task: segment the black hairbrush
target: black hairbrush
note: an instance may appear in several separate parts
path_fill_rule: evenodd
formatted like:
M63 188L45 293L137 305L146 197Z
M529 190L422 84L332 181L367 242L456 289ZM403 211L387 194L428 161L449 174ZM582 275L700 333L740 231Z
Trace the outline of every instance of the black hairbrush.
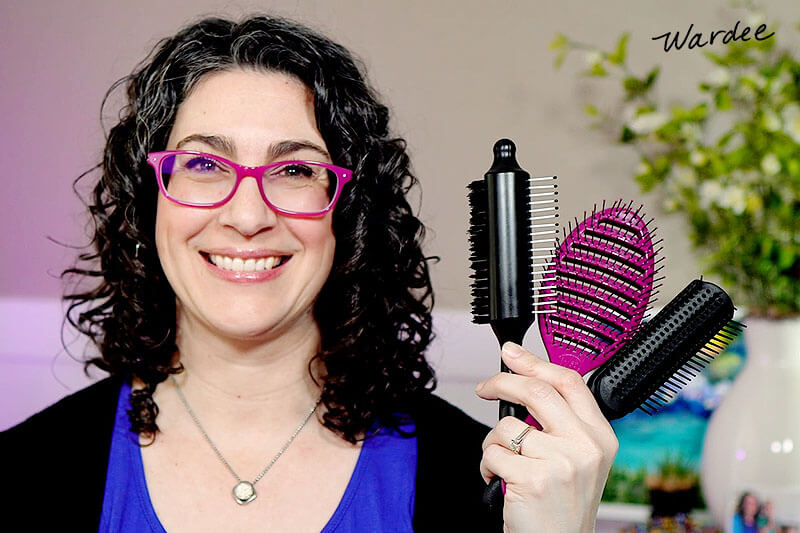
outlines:
M610 420L621 418L639 407L650 415L671 401L678 392L739 334L744 326L733 319L734 307L728 295L718 286L703 280L694 280L649 321L641 325L629 341L603 366L590 377L587 383L605 416Z
M556 176L532 178L516 161L516 148L512 140L502 139L495 143L493 164L481 180L469 184L470 222L469 238L471 253L473 323L490 323L500 345L510 341L521 345L525 334L540 312L550 312L555 301L552 288L543 284L544 280L553 280L552 260L558 237ZM502 504L502 487L500 478L496 478L487 488L483 498L492 511L499 512ZM500 418L510 415L525 421L529 414L525 406L500 401ZM501 371L508 372L508 368L501 361Z
M501 346L508 341L520 344L538 312L546 312L553 302L551 288L542 288L542 280L552 275L551 262L558 235L556 177L532 178L516 161L516 147L510 139L501 139L495 143L493 164L482 179L469 184L470 222L469 238L471 253L473 323L490 323ZM500 417L511 415L523 420L529 415L525 407L500 401ZM508 368L501 364L501 371L509 372Z

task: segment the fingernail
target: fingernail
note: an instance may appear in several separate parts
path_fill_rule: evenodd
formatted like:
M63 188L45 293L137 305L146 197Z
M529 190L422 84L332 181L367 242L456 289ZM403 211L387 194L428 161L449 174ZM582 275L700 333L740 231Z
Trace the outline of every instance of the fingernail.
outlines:
M523 354L524 351L522 347L512 342L507 342L502 346L502 351L508 356L514 358L518 357Z

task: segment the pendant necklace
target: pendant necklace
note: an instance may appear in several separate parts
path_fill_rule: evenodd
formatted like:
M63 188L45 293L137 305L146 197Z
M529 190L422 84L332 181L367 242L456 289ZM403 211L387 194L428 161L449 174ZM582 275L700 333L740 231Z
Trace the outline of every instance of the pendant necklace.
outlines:
M252 482L242 479L231 466L213 442L203 427L198 418L190 406L183 392L174 376L170 376L178 394L182 402L194 423L217 456L225 466L237 480L237 482L232 491L235 500L240 506L251 502L256 499L257 495L254 486L273 466L295 439L307 423L319 405L321 399L316 402L308 412L302 421L282 447L261 472L254 478Z

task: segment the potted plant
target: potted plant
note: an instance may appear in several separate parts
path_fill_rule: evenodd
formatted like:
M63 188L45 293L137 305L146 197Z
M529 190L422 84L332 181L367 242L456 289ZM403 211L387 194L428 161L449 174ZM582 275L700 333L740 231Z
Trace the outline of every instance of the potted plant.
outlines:
M707 272L718 275L740 305L746 305L751 315L776 318L800 315L800 136L800 62L788 51L775 49L775 39L738 41L705 53L713 69L682 102L659 102L654 93L660 73L658 65L646 70L645 75L636 75L626 61L630 34L622 34L612 51L604 51L559 35L551 45L558 53L556 64L560 66L569 52L584 50L589 67L584 74L590 77L615 77L620 81L622 113L618 106L603 110L589 102L585 111L622 143L637 151L639 163L632 173L644 192L659 191L665 212L684 214L692 243L702 254Z
M651 517L671 517L680 514L688 515L691 510L699 504L699 476L696 470L692 468L687 460L679 456L667 456L658 466L656 471L647 475L646 482L649 493L652 510Z
M745 365L709 423L704 442L702 480L705 499L714 516L722 524L737 493L752 486L762 487L765 496L780 500L790 509L800 500L800 456L794 448L800 441L800 404L786 400L800 379L800 65L796 51L778 49L775 38L721 43L686 53L704 53L710 68L701 80L686 80L684 95L672 103L658 99L656 89L661 71L658 65L635 72L628 62L627 49L631 34L622 34L612 49L605 50L558 35L552 44L558 66L573 52L583 52L588 67L583 74L590 78L610 78L619 81L620 99L608 110L589 102L584 106L588 115L618 142L636 151L638 163L631 173L644 191L657 193L666 212L683 215L691 242L702 258L704 273L717 276L738 305L747 308L745 340L747 355ZM764 16L751 8L744 21L750 26L763 24ZM786 29L770 23L769 32L781 33ZM654 45L653 54L664 54Z

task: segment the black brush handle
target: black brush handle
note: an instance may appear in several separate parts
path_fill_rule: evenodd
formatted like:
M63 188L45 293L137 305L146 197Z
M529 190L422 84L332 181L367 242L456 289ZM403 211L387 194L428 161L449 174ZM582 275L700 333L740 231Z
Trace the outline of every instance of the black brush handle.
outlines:
M501 139L495 143L493 164L484 176L488 198L488 218L489 262L488 266L489 296L489 321L500 345L510 341L521 345L524 335L533 322L531 295L532 266L531 261L531 241L529 231L530 209L530 176L516 161L514 143L508 139ZM500 401L500 418L511 415L524 420L528 415L526 407ZM508 372L508 368L501 362L501 371Z
M488 266L489 296L489 321L501 347L506 342L514 342L521 345L525 334L533 322L532 305L532 254L530 233L530 175L516 162L514 142L502 138L494 146L494 162L484 177L488 198L488 213L489 262ZM484 501L495 514L501 512L503 500L501 480L498 476L490 483L484 494ZM500 400L499 405L499 417L512 416L524 421L529 414L525 406ZM501 361L501 372L510 371Z
M604 415L610 420L621 418L649 401L661 402L660 398L677 392L682 383L670 384L671 378L696 356L702 359L714 357L717 348L713 348L714 338L718 335L726 335L725 328L731 321L734 311L733 303L725 291L716 285L702 280L694 280L659 312L653 319L642 325L636 333L617 353L613 358L590 377L587 384L594 395ZM704 360L697 360L694 370L702 370ZM727 342L723 340L718 343L718 350ZM709 341L712 347L703 354ZM656 391L665 386L662 396Z

